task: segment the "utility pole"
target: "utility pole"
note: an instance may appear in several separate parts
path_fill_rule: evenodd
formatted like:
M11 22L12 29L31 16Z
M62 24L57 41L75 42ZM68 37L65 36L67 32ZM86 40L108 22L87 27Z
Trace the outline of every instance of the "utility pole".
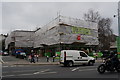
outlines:
M118 3L118 34L120 38L120 0Z
M117 45L117 51L119 55L120 53L120 0L118 3L118 32Z

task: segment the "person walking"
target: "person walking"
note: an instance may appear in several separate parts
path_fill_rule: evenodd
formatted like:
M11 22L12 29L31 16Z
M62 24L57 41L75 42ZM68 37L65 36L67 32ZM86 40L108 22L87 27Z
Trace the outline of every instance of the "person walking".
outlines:
M49 56L46 56L47 62L49 62Z
M28 58L29 62L31 62L31 55L29 55Z
M35 56L33 52L31 55L31 64L32 62L35 63Z
M96 61L98 57L98 56L97 52L95 55Z
M39 56L37 53L36 56L37 61L38 63Z

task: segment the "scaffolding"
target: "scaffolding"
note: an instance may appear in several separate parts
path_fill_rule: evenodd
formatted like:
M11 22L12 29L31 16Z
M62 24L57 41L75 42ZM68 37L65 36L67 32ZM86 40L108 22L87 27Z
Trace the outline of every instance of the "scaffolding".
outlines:
M43 44L46 45L62 44L60 43L64 44L71 44L75 42L84 43L86 44L84 45L98 45L98 31L97 24L95 23L82 20L68 17L63 16L59 15L59 16L49 23L44 26L39 30L35 32L35 36L34 45L35 48L40 47L42 47ZM76 39L79 34L81 38L82 39L78 40Z

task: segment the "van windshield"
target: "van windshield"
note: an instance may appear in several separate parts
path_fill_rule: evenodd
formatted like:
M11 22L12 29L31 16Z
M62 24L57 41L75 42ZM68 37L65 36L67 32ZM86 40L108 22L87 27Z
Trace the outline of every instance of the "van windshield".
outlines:
M80 56L84 57L88 57L87 56L84 52L80 52Z

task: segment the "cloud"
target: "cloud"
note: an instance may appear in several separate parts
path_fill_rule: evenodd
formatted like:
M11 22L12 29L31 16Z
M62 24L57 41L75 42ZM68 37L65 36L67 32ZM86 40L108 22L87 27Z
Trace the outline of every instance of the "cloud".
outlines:
M52 20L56 17L57 17L57 12L61 11L61 15L75 18L79 18L81 19L83 18L83 14L88 11L89 8L96 10L94 11L99 11L102 17L108 17L112 19L113 19L112 29L113 29L115 34L119 33L118 32L117 27L117 19L112 17L115 14L117 14L117 2L3 2L2 5L2 10L3 16L2 14L3 28L3 33L7 33L11 31L12 30L19 29L34 30L36 26L37 27L39 26L41 27L46 24Z

